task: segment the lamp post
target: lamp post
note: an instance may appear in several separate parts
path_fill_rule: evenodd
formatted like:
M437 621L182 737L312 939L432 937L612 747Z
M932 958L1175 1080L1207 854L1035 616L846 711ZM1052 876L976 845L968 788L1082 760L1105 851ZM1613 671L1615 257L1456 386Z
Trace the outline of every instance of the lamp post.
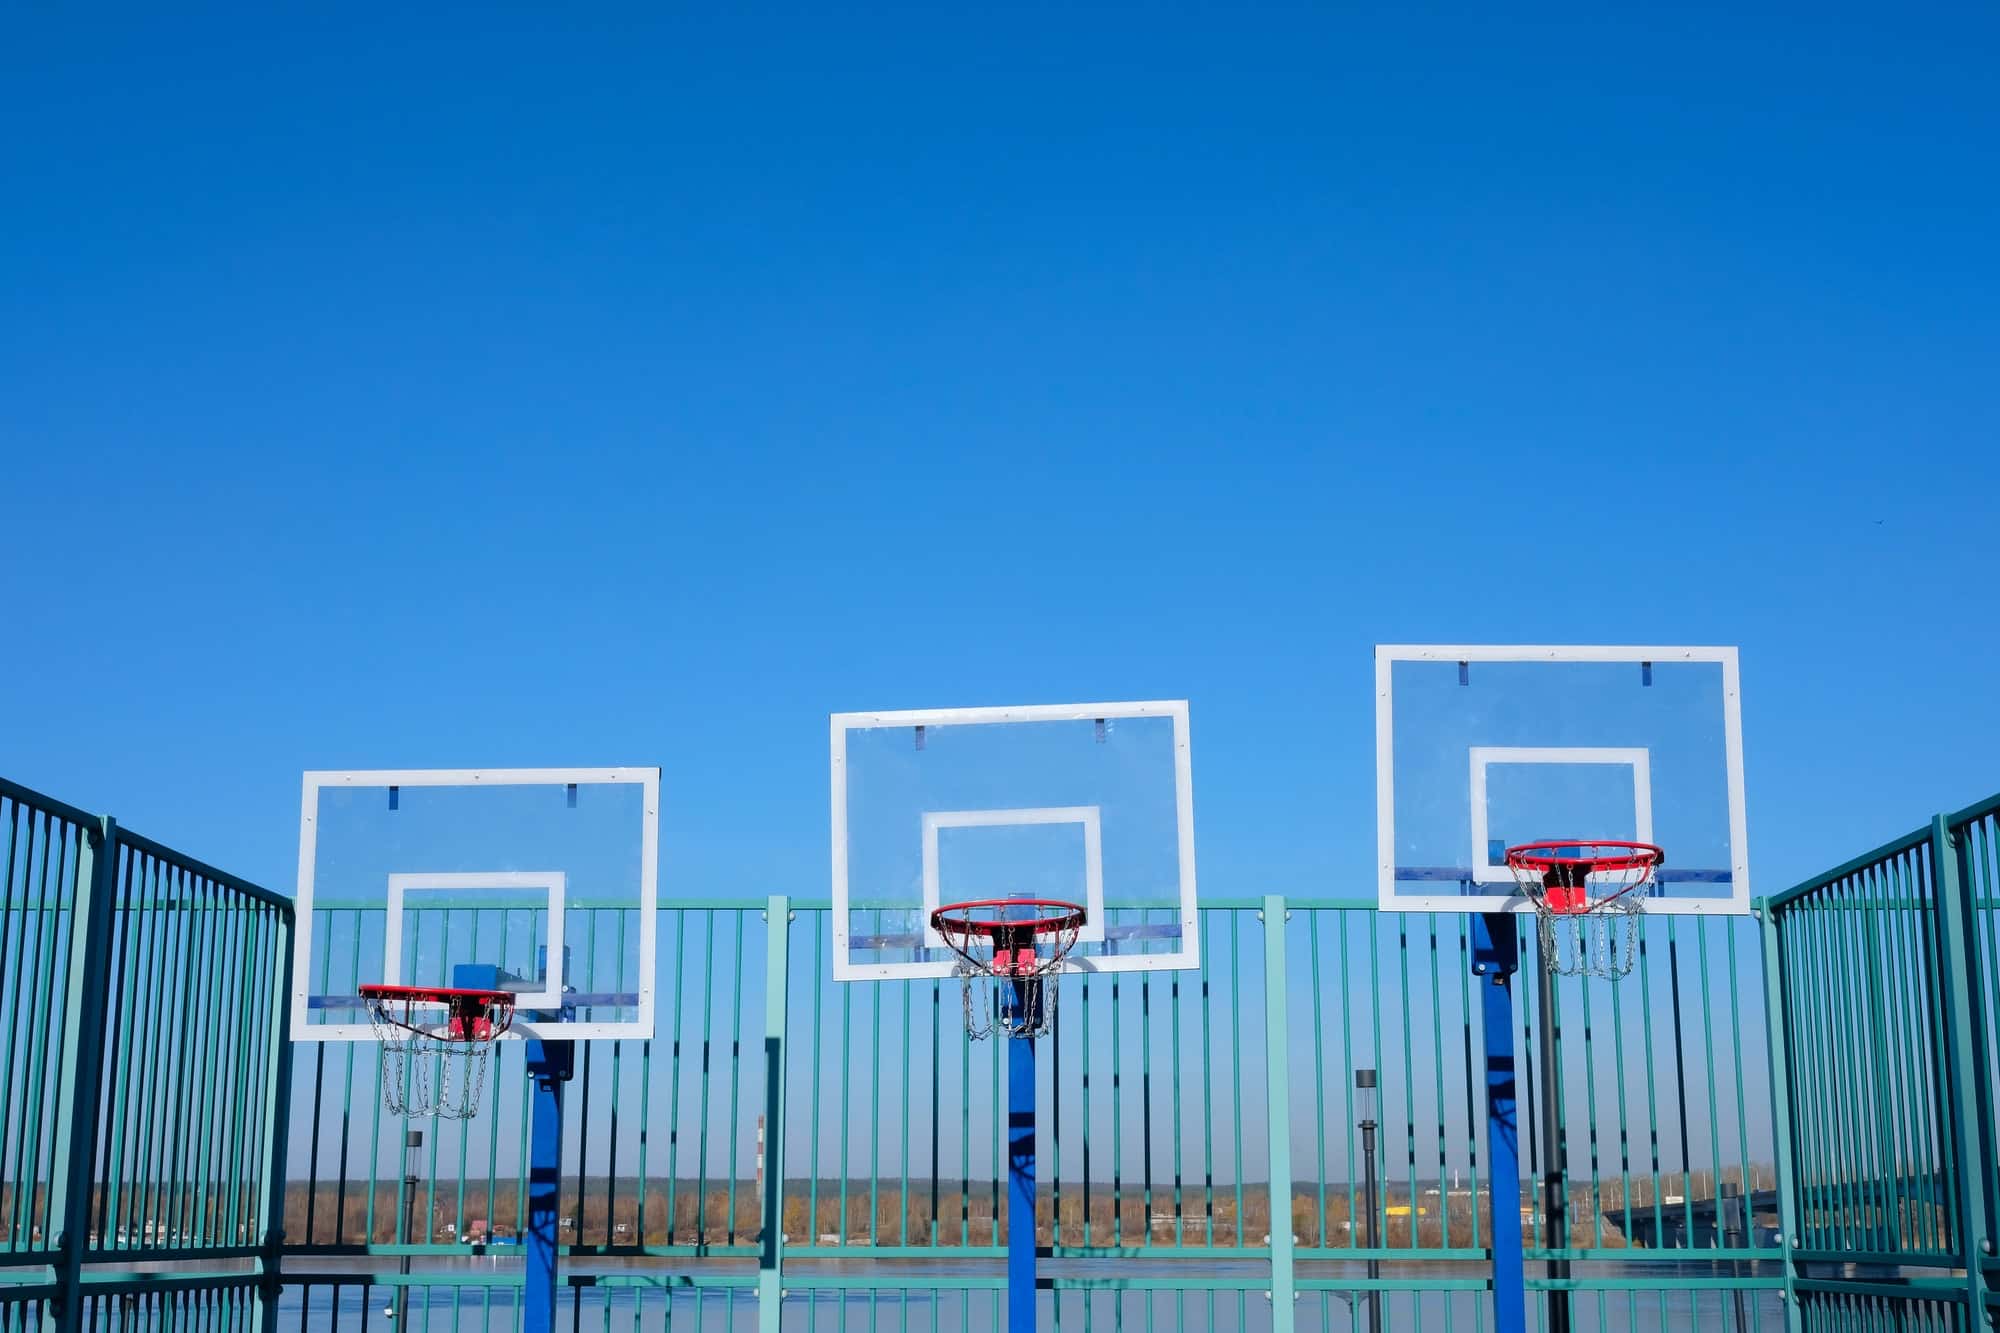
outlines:
M1749 1200L1742 1186L1719 1182L1716 1203L1720 1233L1718 1240L1725 1248L1740 1249L1748 1245ZM1747 1320L1743 1289L1739 1286L1732 1290L1732 1309L1735 1329L1740 1333L1746 1333L1750 1326ZM1732 1276L1741 1274L1743 1270L1739 1261L1732 1259L1728 1267Z
M403 1242L405 1246L417 1243L414 1234L415 1209L423 1140L422 1130L406 1130L403 1182L405 1197L403 1221ZM409 1288L406 1282L398 1287L395 1311L397 1330L407 1328L406 1318ZM411 1255L406 1252L401 1257L399 1266L401 1274L406 1277L411 1273Z
M1355 1070L1356 1097L1365 1163L1365 1203L1367 1215L1367 1244L1370 1251L1378 1247L1375 1133L1377 1126L1377 1070L1371 1068ZM1368 1296L1370 1333L1381 1333L1380 1290L1371 1287ZM1367 1275L1372 1280L1379 1279L1380 1262L1372 1256L1367 1262Z

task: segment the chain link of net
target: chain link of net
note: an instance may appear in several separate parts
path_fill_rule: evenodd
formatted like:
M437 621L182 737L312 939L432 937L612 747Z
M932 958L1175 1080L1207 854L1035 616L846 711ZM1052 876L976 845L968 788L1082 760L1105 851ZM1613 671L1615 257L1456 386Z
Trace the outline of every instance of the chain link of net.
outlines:
M370 1016L382 1047L381 1077L384 1107L390 1114L410 1118L470 1119L478 1116L494 1040L453 1038L427 1032L414 1025L407 1004L401 1020L396 1017L392 1002L370 1002Z

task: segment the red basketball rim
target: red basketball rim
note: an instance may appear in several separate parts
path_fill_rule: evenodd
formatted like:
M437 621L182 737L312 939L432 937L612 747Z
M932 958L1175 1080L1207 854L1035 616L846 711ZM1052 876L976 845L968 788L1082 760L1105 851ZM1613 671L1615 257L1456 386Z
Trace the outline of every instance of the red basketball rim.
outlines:
M930 924L935 931L999 940L1003 936L1015 938L1024 933L1031 935L1059 934L1064 931L1082 928L1087 912L1082 905L1062 900L1034 898L970 900L943 906L931 913ZM1021 908L1033 909L1045 914L1037 917L1000 920L978 920L970 913Z
M368 1001L375 1021L412 1032L436 1036L448 1041L487 1045L511 1028L516 1006L515 993L500 989L378 984L366 984L358 987L359 996ZM440 1032L414 1022L413 1006L420 1004L443 1005L449 1015Z
M1664 862L1664 850L1655 845L1628 841L1592 839L1550 839L1509 847L1505 854L1507 865L1542 873L1554 870L1583 869L1585 873L1656 868ZM1571 854L1587 849L1593 854L1586 855Z

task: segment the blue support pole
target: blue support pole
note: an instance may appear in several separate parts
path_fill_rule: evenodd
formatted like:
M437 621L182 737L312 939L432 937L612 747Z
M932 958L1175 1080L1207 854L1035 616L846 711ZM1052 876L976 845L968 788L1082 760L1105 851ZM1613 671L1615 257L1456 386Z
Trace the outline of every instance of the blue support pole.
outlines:
M562 1137L563 1087L573 1068L573 1042L529 1039L526 1044L527 1072L533 1083L529 1145L527 1228L524 1239L525 1269L523 1333L554 1333L557 1297L558 1222Z
M1035 1211L1036 1103L1035 1042L1030 1035L1009 1040L1008 1109L1009 1145L1009 1200L1007 1266L1008 1333L1035 1333L1036 1223ZM1022 1020L1032 1023L1031 1002L1039 1002L1041 997L1030 995L1031 980L1017 977L1011 984L1014 1010Z
M1473 972L1480 982L1482 1032L1485 1057L1493 1293L1496 1333L1526 1333L1527 1321L1521 1206L1517 1072L1514 1056L1511 980L1518 968L1518 945L1514 920L1506 913L1489 913L1472 917Z
M521 1239L525 1262L522 1333L554 1333L558 1286L558 1223L562 1142L563 1085L571 1079L574 1066L574 1042L530 1037L524 1042L526 1072L532 1084L528 1141L528 1183L526 1232ZM453 985L470 988L498 989L511 979L491 964L458 964L453 971ZM575 1014L568 1006L556 1011L538 1011L525 1015L530 1021L569 1021ZM542 951L541 978L548 976L546 951Z

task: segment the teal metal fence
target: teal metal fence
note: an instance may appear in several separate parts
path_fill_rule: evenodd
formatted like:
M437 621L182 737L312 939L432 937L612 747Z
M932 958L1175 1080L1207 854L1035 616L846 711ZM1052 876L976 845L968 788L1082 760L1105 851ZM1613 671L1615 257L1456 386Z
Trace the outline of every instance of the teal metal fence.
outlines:
M1201 915L1204 966L1192 972L1065 977L1041 1061L1039 1224L1047 1327L1368 1328L1371 1302L1387 1328L1485 1329L1491 1325L1481 1046L1466 920L1380 913L1366 900L1213 901ZM985 1328L1000 1324L1005 1213L1001 1047L966 1039L958 982L833 983L826 904L661 901L657 1038L584 1047L570 1094L561 1226L569 1317L577 1327ZM1559 1079L1556 1144L1525 1135L1531 1170L1556 1172L1568 1218L1559 1235L1539 1206L1526 1214L1534 1288L1565 1293L1577 1328L1755 1327L1776 1316L1782 1290L1756 922L1649 919L1637 970L1625 983L1563 981L1552 1008ZM379 1054L372 1045L301 1048L287 1215L290 1318L315 1331L404 1310L417 1327L516 1327L526 1085L518 1046L497 1054L487 1112L474 1122L424 1122L414 1149L378 1105ZM564 924L569 940L632 929L627 912L581 904ZM635 979L590 968L627 950L581 948L580 989L627 989ZM376 908L321 903L315 938L360 938L360 923L330 919ZM1528 1006L1515 1054L1535 1085L1543 1015ZM351 983L352 956L313 958L320 990ZM474 908L433 908L421 931L474 929ZM1355 1075L1378 1070L1380 1108L1364 1116Z
M1966 1166L1979 1171L1984 1184L1982 1204L1985 1234L1967 1248L1978 1255L1988 1323L2000 1323L2000 1258L1994 1254L2000 1243L2000 1163L2000 1105L1996 1105L1995 1089L2000 1086L2000 795L1959 812L1949 823L1960 866L1960 880L1969 898L1968 924L1973 934L1969 1035L1982 1043L1984 1063L1979 1065L1977 1051L1967 1053L1967 1075L1975 1094L1979 1141L1983 1146L1977 1162Z
M1774 897L1765 904L1767 985L1779 1035L1773 1054L1779 1098L1782 1231L1788 1239L1786 1277L1803 1328L1980 1327L2000 1300L1993 1257L1996 1201L1994 1117L1997 919L2000 915L2000 878L1996 878L1995 798L1932 823Z
M1634 974L1620 982L1562 979L1545 1007L1524 984L1512 1054L1522 1077L1526 1260L1536 1322L1543 1328L1978 1328L1996 1307L1994 1082L2000 1075L2000 797L1953 814L1764 902L1756 919L1646 918ZM480 1120L407 1124L380 1111L376 1047L287 1042L291 916L287 901L63 803L0 781L0 967L19 982L0 995L0 1324L25 1328L268 1328L454 1333L519 1328L527 1086L518 1044L502 1046ZM1477 1075L1484 1063L1466 920L1379 912L1365 900L1272 897L1211 902L1200 916L1204 965L1194 972L1066 977L1040 1065L1042 1325L1079 1328L1488 1328L1493 1224ZM1000 1048L967 1040L956 982L833 983L825 903L663 900L657 1037L582 1049L566 1127L561 1231L572 1333L674 1328L987 1329L1000 1325L1005 1210ZM591 989L620 989L632 913L582 903L566 923ZM358 960L316 956L324 991ZM426 929L473 926L445 907Z
M0 779L0 972L0 1187L0 1322L68 1330L88 1326L218 1328L276 1316L278 1223L289 1057L283 1038L292 916L289 901L73 807Z

